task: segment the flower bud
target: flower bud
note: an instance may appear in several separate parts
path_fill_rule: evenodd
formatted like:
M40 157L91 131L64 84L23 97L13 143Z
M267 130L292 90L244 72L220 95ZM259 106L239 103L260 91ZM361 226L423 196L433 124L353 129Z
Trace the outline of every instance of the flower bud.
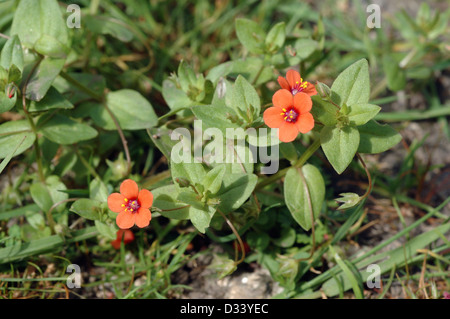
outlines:
M330 99L331 97L331 89L325 84L321 82L317 81L316 88L317 91L319 95L323 98Z
M6 87L6 94L9 99L13 98L16 92L17 92L17 88L15 84L13 83L9 83Z

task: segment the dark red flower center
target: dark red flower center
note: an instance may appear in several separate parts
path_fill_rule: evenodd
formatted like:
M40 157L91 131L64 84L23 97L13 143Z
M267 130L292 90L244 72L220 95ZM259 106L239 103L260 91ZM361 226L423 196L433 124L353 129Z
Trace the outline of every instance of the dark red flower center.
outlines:
M299 112L293 107L288 107L287 109L285 108L281 109L284 111L281 114L286 122L293 123L294 123L297 121L299 114Z
M125 211L129 211L133 213L137 212L140 207L140 204L138 200L136 199L130 200L126 198L124 199L125 203L126 204L122 204L122 208L123 207Z
M303 81L303 79L302 78L300 82L296 82L292 88L291 89L291 93L294 95L298 93L304 91L302 90L306 89L308 83L307 81Z

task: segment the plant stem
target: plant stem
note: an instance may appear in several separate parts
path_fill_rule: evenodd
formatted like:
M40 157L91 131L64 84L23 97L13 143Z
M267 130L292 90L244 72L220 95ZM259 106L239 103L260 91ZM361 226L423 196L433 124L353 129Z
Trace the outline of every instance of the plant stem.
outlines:
M103 180L98 174L95 170L86 160L81 154L78 149L77 145L74 145L74 149L77 156L83 164L93 176L103 183L104 183ZM106 185L105 186L106 188Z
M60 76L79 89L89 95L96 100L100 102L103 102L103 95L101 95L92 90L81 83L75 79L65 72L61 70L60 75Z
M70 83L90 96L102 104L112 119L115 125L121 140L124 150L127 162L127 175L131 174L131 159L128 147L128 144L119 123L117 119L104 100L103 95L98 94L75 79L68 74L63 71L59 74Z
M43 168L40 148L38 140L38 131L34 122L32 118L27 109L26 98L26 94L27 88L29 81L39 65L44 58L40 57L31 70L26 79L22 91L22 103L23 109L32 130L36 137L34 142L36 161L38 168L38 175L41 182L45 184L45 176L43 172Z
M240 257L242 258L237 261L235 261L236 266L237 265L244 261L245 257L245 247L241 238L238 232L235 228L233 224L231 222L226 216L225 214L218 209L217 210L222 217L224 218L228 225L231 229L235 235L239 243L241 250L242 256Z
M366 192L361 198L361 199L365 198L371 193L372 189L372 182L371 175L364 161L359 153L356 153L357 156L362 165L365 170L366 174L368 178L368 188Z
M263 62L261 67L253 80L251 84L254 85L256 84L265 67L264 62Z
M319 138L314 141L314 143L310 145L298 160L290 167L285 168L281 170L267 178L263 180L256 185L255 190L258 190L274 182L283 177L284 177L287 172L291 167L295 167L299 168L306 163L306 162L317 150L320 147L321 143Z
M128 143L124 135L119 123L117 119L113 113L108 106L106 102L104 102L103 105L112 119L115 125L121 140L124 150L127 162L127 174L128 176L131 172L131 159L128 146Z

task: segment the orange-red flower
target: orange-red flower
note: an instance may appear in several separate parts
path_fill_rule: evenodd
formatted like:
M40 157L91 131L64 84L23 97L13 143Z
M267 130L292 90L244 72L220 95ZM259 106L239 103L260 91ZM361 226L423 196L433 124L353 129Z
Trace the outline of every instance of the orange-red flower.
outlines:
M135 237L132 231L128 229L119 229L117 232L117 236L115 240L113 241L111 241L111 245L116 249L119 249L123 238L124 245L128 244L134 241Z
M137 183L130 179L128 179L123 181L120 187L120 193L112 193L108 198L108 206L111 211L118 213L116 220L117 225L122 229L126 229L130 228L136 224L138 227L142 228L149 225L151 218L150 208L153 202L153 195L150 191L143 189L139 191Z
M278 135L281 142L291 142L297 137L298 133L306 133L313 129L314 125L314 118L310 112L312 105L312 100L306 93L298 92L294 95L289 91L285 89L279 89L273 96L272 101L274 106L265 110L263 116L264 122L271 128L278 128L279 130Z
M311 83L303 80L300 75L297 71L291 69L286 72L286 78L279 76L278 78L278 82L282 88L290 91L294 95L300 92L305 93L310 96L318 94L317 93L315 86Z

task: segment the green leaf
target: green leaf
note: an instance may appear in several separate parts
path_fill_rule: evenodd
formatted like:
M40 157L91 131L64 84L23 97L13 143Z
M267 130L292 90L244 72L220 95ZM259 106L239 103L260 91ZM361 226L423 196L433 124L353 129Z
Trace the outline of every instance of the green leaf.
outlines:
M28 223L29 223L31 227L37 230L43 230L45 227L45 220L41 212L37 212L27 211L25 214L26 219Z
M213 128L218 128L225 136L227 128L237 128L241 127L239 124L232 122L231 118L234 116L236 117L234 110L230 108L222 106L210 105L203 106L192 106L192 111L198 120L201 120L203 125L204 129Z
M176 86L176 85L171 79L167 79L163 81L162 90L162 94L165 101L171 110L175 110L187 108L191 106L195 102L191 101L185 92Z
M212 206L205 206L201 208L190 206L189 211L189 218L198 231L202 233L205 233L207 227L209 227L212 218L216 210Z
M9 155L6 156L4 160L0 163L0 175L4 169L8 164L14 155L25 140L26 138L26 136L24 136L20 142L20 143L16 145L16 146Z
M313 106L311 110L312 116L313 114L314 119L320 122L326 126L335 126L337 122L337 114L339 110L336 106L317 95L311 97L313 102Z
M0 114L6 112L10 110L15 106L17 99L17 94L16 92L12 98L10 98L2 91L0 91ZM1 139L1 134L0 137ZM1 150L0 152L1 154Z
M178 185L177 179L181 178L189 181L193 185L197 184L201 184L206 174L202 163L198 162L194 162L194 158L190 157L190 162L183 162L177 163L173 161L171 163L171 173L174 183Z
M31 101L28 108L28 112L39 112L46 111L52 109L73 109L74 105L68 100L52 86L47 92L47 93L43 99L39 101Z
M255 187L257 182L257 176L253 174L225 174L223 180L222 187L216 195L220 199L220 203L218 208L225 213L231 212L237 209L244 204L245 201L249 198Z
M282 22L275 24L268 33L265 39L266 49L267 47L268 52L273 53L274 53L283 47L285 41L286 35L286 29L285 22Z
M402 140L402 136L395 130L390 126L386 124L382 125L374 120L370 120L369 122L362 126L358 126L358 130L360 135L360 142L358 148L358 153L367 153L371 154L380 153L385 151L391 148L397 144Z
M21 0L15 12L11 28L11 35L17 34L24 45L29 48L33 48L36 42L40 39L42 35L47 35L51 36L63 44L68 45L68 29L62 15L61 10L56 0Z
M164 186L151 190L154 197L153 205L152 206L156 208L161 210L160 213L167 218L184 220L189 218L189 211L190 207L186 207L186 203L181 202L177 199L179 192L177 186L172 184Z
M196 86L197 82L197 77L194 71L191 66L189 66L183 59L178 66L177 77L182 90L186 93L188 93L190 89L191 86Z
M22 77L22 71L14 64L12 64L9 69L8 72L8 83L20 83L20 81Z
M65 116L58 114L54 114L56 115L51 116L49 120L47 116L41 117L38 122L37 125L44 136L50 140L56 143L65 145L72 144L82 141L89 140L95 138L98 134L96 130L90 126L86 124L77 122Z
M85 198L83 198L75 201L72 205L70 209L70 211L71 211L84 218L90 220L99 220L101 215L100 214L100 207L101 203L99 201Z
M299 58L301 62L302 61L306 59L314 53L319 47L319 43L316 41L311 39L307 39L303 38L304 39L299 39L295 42L294 47L294 48L296 52L296 58Z
M27 87L26 94L26 98L33 101L39 101L43 99L55 79L61 71L65 63L65 59L58 59L54 58L46 57L40 63L36 70L30 78ZM29 64L25 69L23 78L25 78L31 70L32 64Z
M48 177L45 182L46 183L38 182L33 183L30 187L30 193L33 200L44 212L48 212L54 204L58 203L68 198L68 194L64 193L63 191L67 190L65 184L61 182L60 177L53 175ZM52 211L56 212L60 212L64 210L65 204L60 204Z
M79 104L84 101L92 99L92 96L91 96L77 87L61 76L58 76L54 81L53 85L62 95L70 97L70 101L74 104ZM97 93L98 95L102 95L106 88L106 82L105 78L101 75L95 74L68 72L67 76L82 84L84 86L89 88L93 91Z
M225 174L226 168L226 166L222 164L222 165L217 166L210 170L205 176L202 183L205 189L205 191L210 191L212 195L217 193L221 187L223 179Z
M312 226L311 215L315 220L319 216L325 196L325 184L322 176L319 170L314 166L310 164L306 164L301 169L292 167L287 171L284 183L284 193L286 205L295 221L305 230L309 230Z
M94 237L98 234L94 227L88 227L81 230L75 231L71 233L69 238L64 238L60 235L55 235L31 241L25 244L20 243L0 249L0 264L15 262L26 259L28 257L51 252L52 254L56 254L64 245L68 245Z
M388 54L384 54L382 61L383 70L386 75L387 85L390 90L395 91L403 90L406 85L406 74L405 70L399 67L399 62L394 59L393 57Z
M106 97L106 102L109 108L116 118L120 126L124 130L137 130L149 128L156 126L158 122L158 119L150 102L146 99L137 91L128 89L123 89L113 92L109 92ZM93 119L96 124L108 130L116 130L116 127L112 118L105 108L99 105L99 106L95 108L91 114Z
M205 233L207 227L209 227L212 218L216 210L214 207L207 205L200 200L198 195L192 190L188 189L188 190L180 192L177 198L180 201L186 204L190 205L189 210L189 218L194 226L202 233Z
M147 130L147 132L152 141L155 145L162 153L167 159L171 159L171 154L173 149L176 144L180 143L180 140L171 140L171 134L172 132L165 127L155 127Z
M239 40L246 49L251 53L260 54L264 53L264 42L266 38L266 34L259 24L257 22L247 19L241 18L237 18L235 22L236 33Z
M15 152L13 156L16 156L22 153L33 145L36 137L32 131L27 120L19 120L17 121L12 121L4 123L0 125L0 158L4 158L11 154L12 150L16 149L17 145L20 145Z
M273 239L273 243L277 246L285 248L288 248L293 246L295 242L297 234L295 228L291 227L283 227L281 230L281 235L279 238Z
M91 31L98 34L110 35L115 38L123 42L128 42L132 41L134 37L133 33L125 22L121 21L116 18L108 17L103 14L101 15L95 15L97 16L87 15L83 16L83 23L85 23L87 28Z
M99 234L111 240L115 240L117 235L117 227L113 224L107 224L98 220L95 220L95 226Z
M89 185L89 190L90 198L97 201L102 202L107 202L107 200L109 193L105 183L97 178L94 178Z
M418 250L426 247L447 233L450 228L450 224L446 223L418 236L414 237L402 246L393 250L389 250L377 254L373 254L366 258L355 264L356 269L360 269L359 276L361 276L362 281L365 282L373 273L369 271L367 267L372 264L377 264L380 268L380 276L394 268L398 269L404 265L406 261L412 263L419 253ZM348 277L338 273L335 277L328 280L322 285L322 289L328 297L339 295L339 288L336 282L335 278L339 279L344 291L348 290L354 286Z
M350 106L348 106L348 118L350 122L350 125L354 125L357 126L365 124L371 119L376 116L381 109L379 106L372 104L353 104Z
M356 298L359 299L364 299L361 276L357 273L355 274L347 264L339 255L334 249L331 245L330 247L330 251L333 255L336 262L342 270L346 277L348 281L351 285Z
M228 106L231 106L238 114L243 113L244 115L244 120L249 123L252 123L257 117L260 113L260 99L258 94L254 88L243 76L239 75L236 80L231 92L229 101Z
M17 35L13 35L4 45L1 52L0 59L0 64L3 68L8 70L14 64L21 72L23 71L24 63L23 51L22 48L21 43Z
M351 162L358 148L360 141L360 137L357 127L347 126L342 128L325 126L320 133L321 146L328 160L338 174L341 174L348 166Z
M44 34L36 41L34 48L36 51L42 55L48 56L54 58L66 58L70 51L70 48L65 45L52 36Z
M334 102L341 106L345 104L349 106L355 104L359 104L368 103L370 95L370 85L368 63L364 58L351 65L338 75L331 88L332 92L332 98Z

